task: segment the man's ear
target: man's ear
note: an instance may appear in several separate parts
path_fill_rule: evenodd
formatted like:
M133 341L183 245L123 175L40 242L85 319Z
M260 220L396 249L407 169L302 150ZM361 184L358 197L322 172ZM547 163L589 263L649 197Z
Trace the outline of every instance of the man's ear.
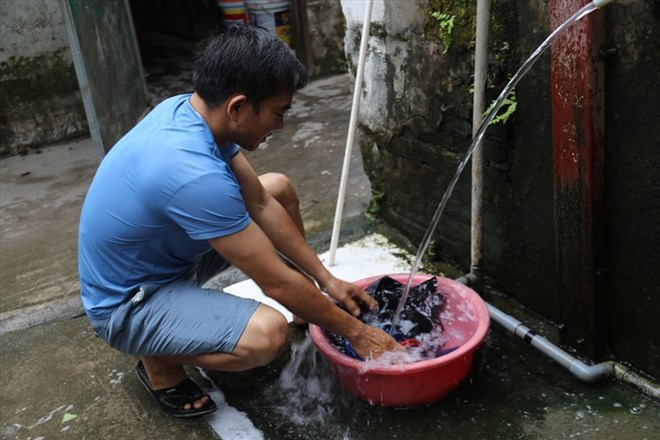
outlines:
M240 94L232 97L230 99L227 106L227 114L230 120L235 122L238 118L238 113L241 108L247 104L247 96Z

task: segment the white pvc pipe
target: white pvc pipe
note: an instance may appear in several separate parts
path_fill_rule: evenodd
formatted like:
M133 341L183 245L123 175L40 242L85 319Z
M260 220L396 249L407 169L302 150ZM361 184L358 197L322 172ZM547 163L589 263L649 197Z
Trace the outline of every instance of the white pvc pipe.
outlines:
M502 312L492 305L487 303L488 310L492 320L496 322L516 336L520 338L559 364L580 380L591 383L610 378L614 378L635 387L646 395L656 400L660 400L660 386L648 379L634 372L631 368L614 361L607 361L593 365L589 365L577 359L530 329L514 318Z
M330 251L328 265L333 266L335 262L336 251L340 232L348 178L353 144L356 130L362 86L368 43L372 10L373 0L366 0L365 12L360 45L358 64L356 74L351 113L341 177L337 202L330 247Z
M491 319L516 336L520 338L568 370L572 375L585 382L596 382L610 378L614 378L622 382L633 386L646 395L660 402L660 386L652 381L634 372L631 368L614 361L607 361L593 365L589 365L577 359L524 325L519 321L511 316L506 314L490 304L486 303ZM469 273L456 280L470 286L470 282L479 281L473 274Z
M608 363L604 363L590 366L575 358L559 348L542 336L538 335L533 331L514 318L502 312L490 304L487 304L490 315L493 320L503 326L504 328L525 341L555 361L568 370L577 377L586 382L595 382L610 377L614 376L614 369L612 364Z
M490 0L478 0L477 4L474 78L472 132L473 137L476 136L482 121L485 110L485 90L488 62L488 53L490 10ZM472 155L471 218L471 272L478 276L481 272L483 253L483 169L484 163L483 150L481 140L475 148Z

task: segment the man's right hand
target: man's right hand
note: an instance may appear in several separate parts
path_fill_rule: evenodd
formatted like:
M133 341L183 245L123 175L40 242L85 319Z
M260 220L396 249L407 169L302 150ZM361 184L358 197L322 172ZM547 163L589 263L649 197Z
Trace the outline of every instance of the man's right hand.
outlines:
M355 352L361 357L365 359L376 359L386 352L396 350L405 350L405 348L398 344L395 339L380 329L364 324L363 327L357 337L349 341Z

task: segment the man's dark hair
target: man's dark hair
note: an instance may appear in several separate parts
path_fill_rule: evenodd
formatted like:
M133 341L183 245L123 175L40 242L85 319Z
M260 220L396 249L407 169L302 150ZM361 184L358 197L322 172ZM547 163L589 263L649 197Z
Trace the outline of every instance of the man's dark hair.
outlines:
M199 55L194 65L193 78L195 92L202 98L209 107L214 108L234 93L244 93L257 112L263 100L284 91L294 92L304 87L309 79L305 68L287 45L271 32L261 27L232 26L222 33L216 35Z

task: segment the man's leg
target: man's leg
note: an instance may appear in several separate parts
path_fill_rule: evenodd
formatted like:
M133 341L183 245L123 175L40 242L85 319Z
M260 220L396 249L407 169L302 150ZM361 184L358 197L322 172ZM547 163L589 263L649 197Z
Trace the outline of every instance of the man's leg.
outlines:
M268 364L280 354L286 343L288 328L287 322L283 315L276 310L264 304L260 304L253 314L232 353L213 353L190 356L140 356L147 371L154 390L164 389L177 385L187 377L182 365L192 365L218 371L241 371ZM207 396L192 403L193 408L200 409L209 401ZM190 409L191 405L187 404L183 409Z
M260 304L250 319L233 351L229 353L213 353L190 356L140 356L155 390L164 389L178 384L187 377L182 365L192 365L218 371L241 371L268 364L277 357L284 347L288 330L288 325L283 315L267 305ZM269 173L259 177L263 186L285 209L303 236L305 236L304 226L299 209L299 200L292 183L285 175L277 173ZM209 401L207 396L189 405L185 405L183 409L201 408ZM294 316L294 323L305 324L302 320Z
M299 200L293 184L284 174L276 173L269 173L259 176L260 181L269 194L277 200L285 209L299 230L303 237L305 237L305 233L303 221L299 209Z

